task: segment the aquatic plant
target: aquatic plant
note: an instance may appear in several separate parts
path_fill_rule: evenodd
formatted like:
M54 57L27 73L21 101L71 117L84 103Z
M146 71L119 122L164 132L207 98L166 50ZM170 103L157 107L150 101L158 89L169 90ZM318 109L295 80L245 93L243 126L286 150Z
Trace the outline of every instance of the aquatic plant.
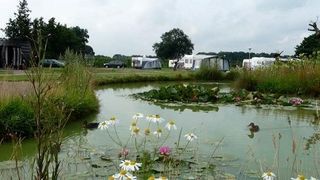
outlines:
M181 168L187 168L188 162L183 156L184 152L188 154L193 141L197 140L197 137L194 132L186 133L184 136L186 140L185 143L181 142L182 130L181 128L180 133L178 140L175 144L175 147L168 142L167 141L172 131L177 129L176 124L174 120L170 120L165 124L163 124L166 120L158 114L145 116L141 113L138 113L132 116L133 120L129 126L130 131L128 139L123 139L123 133L120 138L117 129L117 127L121 121L114 117L110 119L117 119L117 123L110 123L114 120L108 120L100 122L99 129L106 131L108 136L112 142L120 148L119 156L121 160L120 167L122 171L113 176L113 178L123 177L130 178L132 177L126 173L134 171L133 175L142 176L151 179L158 179L153 176L148 176L156 172L161 173L161 176L166 175L166 177L175 176L177 172L181 170ZM131 157L131 160L127 160L127 157ZM156 168L159 166L164 168L162 169ZM196 161L191 163L196 164Z
M291 98L289 101L289 103L295 106L301 105L304 101L300 98L294 97L295 98Z
M244 89L239 90L235 90L228 92L219 92L219 87L211 87L204 85L199 84L195 85L189 84L178 84L174 85L164 86L157 89L153 89L149 91L135 94L133 94L133 97L153 102L153 103L162 107L171 107L165 104L170 103L185 103L182 105L190 104L194 104L199 103L209 105L207 104L230 103L234 103L237 105L254 105L259 106L263 104L279 105L290 106L308 106L310 102L297 97L290 98L276 94L263 93L256 91L251 92ZM176 105L171 108L177 107Z

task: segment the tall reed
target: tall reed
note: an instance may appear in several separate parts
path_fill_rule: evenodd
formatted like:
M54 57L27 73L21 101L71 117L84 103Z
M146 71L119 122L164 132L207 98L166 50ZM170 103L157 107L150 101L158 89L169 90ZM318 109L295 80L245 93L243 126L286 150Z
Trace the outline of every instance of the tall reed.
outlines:
M311 95L316 96L320 94L320 65L319 60L315 59L313 60L306 60L291 62L280 64L276 64L270 67L264 68L260 68L252 71L246 70L242 71L239 79L235 83L236 87L240 88L244 88L248 90L255 90L263 92L279 93L286 94L298 94Z

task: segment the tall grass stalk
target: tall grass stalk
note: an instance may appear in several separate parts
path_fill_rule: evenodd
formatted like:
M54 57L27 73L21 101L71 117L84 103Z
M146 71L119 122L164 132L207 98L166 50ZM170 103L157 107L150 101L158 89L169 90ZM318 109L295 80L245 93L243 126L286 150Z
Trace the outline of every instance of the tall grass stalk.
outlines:
M290 62L286 64L276 64L270 67L266 68L261 68L251 71L247 70L243 70L241 74L239 79L235 83L236 87L240 88L244 88L248 90L254 90L264 92L278 93L285 94L300 94L318 96L320 93L320 63L315 60L304 60L302 61Z

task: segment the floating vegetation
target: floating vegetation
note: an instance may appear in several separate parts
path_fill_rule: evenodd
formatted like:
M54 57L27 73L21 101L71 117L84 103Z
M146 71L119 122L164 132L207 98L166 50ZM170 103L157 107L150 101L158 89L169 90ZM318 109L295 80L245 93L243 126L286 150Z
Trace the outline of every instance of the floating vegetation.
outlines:
M182 111L185 109L190 109L194 111L204 110L202 111L218 110L218 107L213 108L212 104L218 104L233 103L239 106L246 105L255 105L256 107L260 107L260 105L279 105L284 106L305 107L307 108L312 107L310 101L302 99L298 97L287 97L282 95L274 94L268 94L257 92L251 92L243 89L238 91L224 92L220 92L220 89L217 87L211 87L203 85L177 84L175 85L164 86L157 89L153 89L149 91L135 94L134 93L133 97L152 102L153 103L163 108L169 108Z

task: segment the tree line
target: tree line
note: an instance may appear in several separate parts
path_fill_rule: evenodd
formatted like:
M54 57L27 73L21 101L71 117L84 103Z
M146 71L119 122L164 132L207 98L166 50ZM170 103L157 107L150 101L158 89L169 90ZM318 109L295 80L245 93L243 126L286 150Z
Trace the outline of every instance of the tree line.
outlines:
M8 23L4 30L6 37L10 40L15 40L30 41L32 46L34 44L33 42L37 40L39 35L46 40L47 44L46 53L46 58L58 59L68 48L76 53L94 55L94 51L91 47L87 45L89 37L88 31L78 26L72 27L68 27L67 25L56 22L55 18L53 17L46 22L44 21L43 17L32 19L30 17L31 10L29 10L27 0L21 0L19 3L17 12L14 15L14 19L10 18Z

